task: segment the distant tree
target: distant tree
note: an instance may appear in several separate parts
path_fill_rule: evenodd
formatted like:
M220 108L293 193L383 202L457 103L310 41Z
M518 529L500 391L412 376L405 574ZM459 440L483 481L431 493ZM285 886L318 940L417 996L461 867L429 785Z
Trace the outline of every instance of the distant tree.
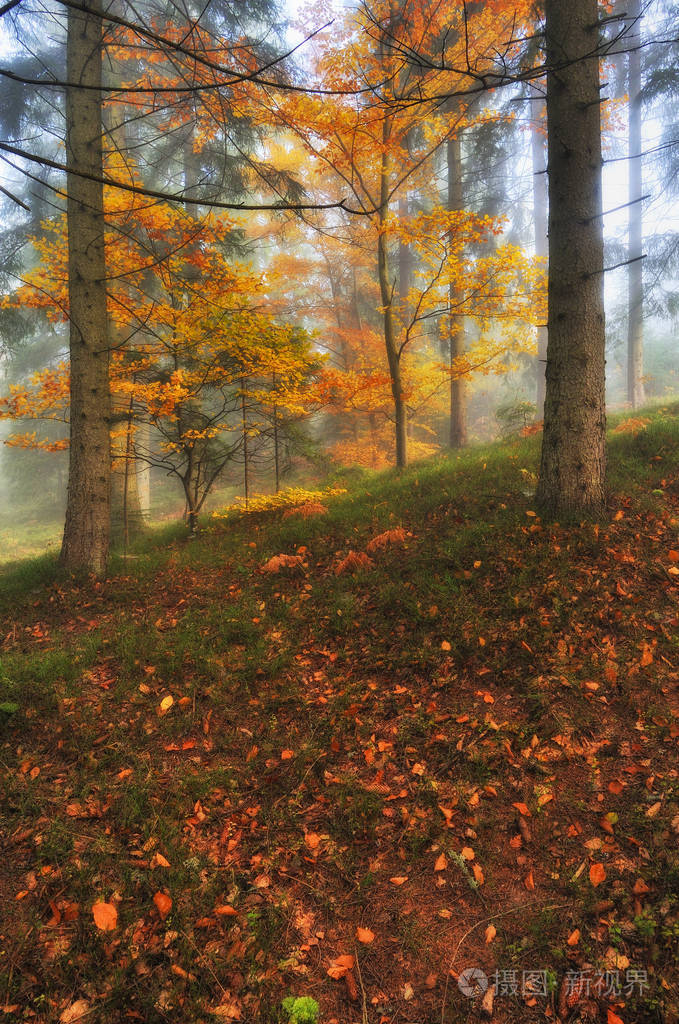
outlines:
M625 46L628 50L628 98L629 193L628 288L627 400L635 410L645 402L643 371L643 265L642 261L643 229L642 206L642 90L641 27L641 0L629 0L627 7L629 31L624 38Z

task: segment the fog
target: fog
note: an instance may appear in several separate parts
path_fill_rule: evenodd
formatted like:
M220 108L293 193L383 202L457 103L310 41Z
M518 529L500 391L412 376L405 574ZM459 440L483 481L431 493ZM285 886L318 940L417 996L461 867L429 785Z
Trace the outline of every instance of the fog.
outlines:
M233 89L223 98L225 123L215 128L215 110L187 112L179 102L165 115L151 104L137 117L122 103L106 107L104 129L110 167L148 189L204 189L190 206L128 196L127 213L120 195L109 189L112 348L116 369L112 443L116 544L128 546L139 524L180 522L195 511L204 523L212 512L289 486L313 490L348 473L381 469L393 463L393 415L381 322L384 305L378 286L378 231L365 211L379 169L368 149L348 172L322 133L322 106L310 112L276 97L265 111ZM537 331L544 322L545 282L538 279L534 181L537 173L531 135L543 132L524 82L476 97L452 122L448 106L431 103L402 112L393 137L394 182L404 167L407 173L390 194L390 286L406 369L411 457L432 457L449 447L451 381L461 380L467 445L513 435L541 420ZM27 84L9 89L1 119L7 142L29 138L39 162L5 154L0 172L3 193L1 349L0 562L59 549L68 480L68 353L63 172L63 106L60 92ZM650 2L642 11L642 198L630 196L628 148L628 53L624 44L602 63L604 126L603 208L606 252L607 402L610 411L628 407L628 233L630 208L641 207L643 230L643 386L648 403L668 402L678 395L679 355L676 343L676 144L672 112L674 80L658 73L673 62L673 44L659 43L674 13L671 5ZM260 49L297 47L280 72L298 84L362 82L376 56L366 48L363 67L335 70L326 60L360 49L352 4L336 4L334 13L289 0L286 8L223 29L235 39L248 34ZM63 78L64 15L56 4L2 23L5 63L30 81L38 64ZM209 193L210 200L287 201L286 211L221 212L197 200ZM113 55L109 73L130 81L151 72L138 52ZM451 205L451 138L459 144L459 204ZM345 109L370 117L370 100L347 100ZM463 355L452 351L452 322L463 336ZM334 15L337 21L318 35L304 36ZM192 432L175 437L182 416ZM196 384L197 367L203 367L202 391ZM199 469L185 469L195 455Z

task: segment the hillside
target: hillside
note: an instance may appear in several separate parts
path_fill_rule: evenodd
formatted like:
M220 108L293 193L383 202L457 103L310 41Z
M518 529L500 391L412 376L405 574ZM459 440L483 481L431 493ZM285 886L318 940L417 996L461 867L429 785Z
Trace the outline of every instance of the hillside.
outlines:
M439 1022L477 1019L482 1010L457 984L463 969L477 967L498 984L491 1016L496 1020L597 1019L610 1024L679 1020L679 756L679 410L678 405L615 424L610 435L610 521L544 524L531 503L539 442L531 437L360 479L343 494L306 504L300 513L273 511L211 522L195 541L171 531L153 535L100 584L64 578L48 558L8 569L0 598L0 755L4 772L0 828L0 999L7 1022L306 1021L301 1011L280 1006L287 995L314 997L323 1022Z

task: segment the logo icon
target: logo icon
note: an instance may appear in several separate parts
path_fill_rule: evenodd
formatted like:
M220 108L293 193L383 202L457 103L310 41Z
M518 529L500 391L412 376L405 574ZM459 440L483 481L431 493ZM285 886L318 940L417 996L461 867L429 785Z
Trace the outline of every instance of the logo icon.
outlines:
M484 995L488 988L488 978L482 969L474 967L470 967L463 970L460 974L458 980L458 987L461 993L468 998L474 998Z

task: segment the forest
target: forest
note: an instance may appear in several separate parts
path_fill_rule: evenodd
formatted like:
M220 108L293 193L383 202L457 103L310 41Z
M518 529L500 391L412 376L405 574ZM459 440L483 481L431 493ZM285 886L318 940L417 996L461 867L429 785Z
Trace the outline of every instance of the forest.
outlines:
M679 309L679 7L671 0L139 0L9 0L0 9L0 845L0 1006L7 1023L259 1021L265 1024L449 1024L460 1021L651 1024L679 1023L679 357L675 336Z

